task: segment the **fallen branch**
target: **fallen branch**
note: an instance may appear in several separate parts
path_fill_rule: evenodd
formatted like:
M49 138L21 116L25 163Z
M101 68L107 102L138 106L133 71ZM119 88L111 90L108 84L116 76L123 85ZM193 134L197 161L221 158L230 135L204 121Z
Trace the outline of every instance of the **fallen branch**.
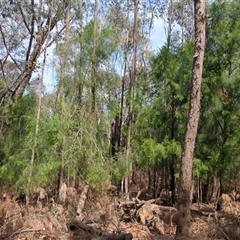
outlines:
M45 229L44 228L34 229L27 228L25 229L21 229L15 232L5 239L11 239L13 236L18 235L24 233L31 232L35 232L44 231Z
M69 225L69 229L72 231L74 231L78 229L82 229L91 234L91 235L104 236L103 232L97 229L93 228L93 227L81 222L82 221L80 221L76 219L74 220L72 220Z
M119 206L120 207L124 206L129 205L129 206L134 205L138 208L145 204L150 203L154 203L160 200L159 198L157 199L151 199L147 201L140 201L136 196L135 201L125 201L120 203ZM210 212L202 211L194 209L190 209L192 215L204 216L208 216L215 212ZM158 208L161 210L166 211L176 211L177 213L177 209L174 207L159 205L158 204Z
M119 207L121 207L125 205L137 205L135 206L139 207L147 203L154 203L160 199L151 199L146 201L144 200L139 200L136 196L135 201L128 201L120 202Z
M114 235L110 236L102 237L95 239L98 240L132 240L133 237L132 234L128 233L126 234Z
M78 229L82 229L87 232L94 236L98 236L100 237L96 239L98 240L132 240L133 237L131 233L123 234L112 234L104 232L94 228L93 227L79 221L80 220L74 219L69 225L69 229L72 231L74 231Z

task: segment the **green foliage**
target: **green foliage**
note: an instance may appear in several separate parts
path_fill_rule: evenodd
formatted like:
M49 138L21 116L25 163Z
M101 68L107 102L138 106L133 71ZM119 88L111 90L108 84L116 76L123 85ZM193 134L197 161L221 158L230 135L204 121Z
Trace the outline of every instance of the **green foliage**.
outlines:
M109 158L109 134L111 122L120 112L122 77L120 73L121 64L126 62L127 68L131 69L132 31L126 14L116 6L111 6L123 20L119 21L114 13L108 24L100 18L94 28L94 21L84 22L84 27L76 35L75 23L69 34L69 51L66 53L66 46L60 40L56 52L59 57L66 57L65 76L56 83L64 89L60 99L59 89L54 92L44 95L39 125L39 134L35 136L36 122L36 107L37 95L34 88L19 99L10 103L8 107L0 107L1 127L7 134L0 135L0 181L13 183L18 191L31 191L34 187L47 185L57 179L60 169L64 166L64 177L69 180L79 178L86 180L93 184L99 184L111 180L116 184L129 174L127 164L134 163L140 168L157 171L174 169L175 177L179 175L181 148L184 138L189 105L189 92L191 88L193 43L189 41L181 45L179 41L179 35L171 36L171 42L163 46L157 54L151 58L150 63L144 57L144 68L141 59L143 46L139 32L138 60L134 93L134 115L131 140L131 152L129 162L126 161L126 151L120 151L116 156L117 162ZM240 106L240 70L239 66L240 46L240 5L238 0L229 1L217 0L209 4L206 49L203 79L200 122L193 163L193 173L196 178L205 179L213 174L226 177L232 173L237 175L240 168L239 158ZM127 95L129 80L126 72L125 82L121 136L121 147L125 148L125 139L128 129L127 121L128 103ZM92 64L95 60L96 64L96 115L94 121L91 111ZM31 183L27 184L29 175L31 154L35 137L37 138ZM0 75L0 94L4 89L6 82ZM127 52L127 59L122 59L125 51ZM128 30L129 39L124 39ZM185 23L181 22L182 26L186 28Z
M101 27L101 31L100 28L100 24L98 21L96 28L96 37L94 34L94 22L92 21L86 25L80 40L82 44L83 50L86 51L85 60L86 62L86 58L91 58L94 51L94 47L96 48L95 51L95 55L94 57L98 64L109 58L110 56L117 46L116 43L117 36L113 36L112 31L112 26L108 25Z
M157 163L159 162L166 157L165 149L163 145L159 143L157 143L152 139L145 139L142 144L141 147L143 155L143 159L145 159L146 163L147 166L152 167Z
M88 168L88 172L87 179L91 184L95 184L100 186L101 184L110 180L111 178L108 164L107 163L102 161L102 159L94 159L96 160L92 161Z
M170 162L172 159L176 159L180 157L181 153L181 148L179 143L178 143L174 140L170 140L166 137L162 143L157 143L154 139L150 138L147 138L142 140L142 144L140 145L139 146L139 142L133 140L132 142L132 146L134 153L134 158L139 167L145 168L148 169L152 169L156 166L158 166L166 162Z
M175 157L179 158L181 155L182 151L180 143L173 139L171 140L168 139L168 137L166 137L163 142L163 144L166 148L166 150L168 157L174 156Z
M109 166L111 170L111 180L113 184L118 185L120 184L121 180L129 175L129 166L131 163L135 163L136 159L138 156L137 154L131 153L128 160L128 162L127 164L126 157L126 152L122 150L122 151L117 153L116 156L117 161L115 160L113 160L109 162Z
M38 186L44 186L56 180L60 167L61 160L59 152L63 137L66 136L66 147L67 147L70 159L71 159L71 146L73 142L73 138L69 136L70 130L74 125L74 121L72 120L62 123L58 114L54 114L43 108L39 124L39 133L37 137L37 143L35 151L33 171L30 185L28 182L30 167L30 162L35 135L36 119L35 120L36 114L34 96L27 95L15 102L11 107L11 116L12 130L9 134L4 145L3 151L5 156L0 167L0 175L2 181L11 182L19 192L27 192L31 191ZM72 169L76 168L77 163L73 164L73 160L70 165ZM76 158L79 157L75 155Z
M199 179L206 179L208 175L209 171L209 170L208 166L203 163L200 159L196 158L194 158L193 161L193 175L197 177Z
M236 124L239 120L239 114L240 110L239 105L240 98L239 91L239 75L240 71L238 61L240 41L240 22L239 18L240 14L239 1L219 1L212 2L208 10L209 18L207 28L207 41L205 58L203 79L202 112L200 119L199 132L196 147L196 157L201 159L209 169L209 174L216 174L222 177L231 174L234 168L238 169L239 165L238 161L235 160L239 158L238 147L240 142L238 135L240 129L238 124Z

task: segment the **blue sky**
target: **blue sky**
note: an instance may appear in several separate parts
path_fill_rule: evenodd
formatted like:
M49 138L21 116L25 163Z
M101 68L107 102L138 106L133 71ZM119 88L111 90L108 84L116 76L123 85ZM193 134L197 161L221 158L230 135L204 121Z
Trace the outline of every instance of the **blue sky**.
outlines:
M159 50L162 47L166 40L166 36L164 28L164 21L161 19L155 19L153 28L151 34L151 50L153 50L155 52Z

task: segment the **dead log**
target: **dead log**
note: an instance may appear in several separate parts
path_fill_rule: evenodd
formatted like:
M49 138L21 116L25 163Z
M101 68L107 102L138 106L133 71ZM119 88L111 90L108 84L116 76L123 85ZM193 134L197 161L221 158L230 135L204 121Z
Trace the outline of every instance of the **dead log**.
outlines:
M76 219L75 219L70 222L69 226L68 226L71 231L76 231L78 229L82 229L87 232L91 234L91 235L98 236L103 236L103 232L88 225Z
M95 240L131 240L133 239L133 235L130 233L126 233L128 234L120 234L118 235L114 234L104 237L98 238Z
M135 206L140 207L145 204L150 203L154 203L158 201L160 199L151 199L146 201L144 200L140 200L136 197L134 201L124 201L119 203L119 207L125 206L128 205L137 205Z
M140 201L140 200L136 198L136 201L125 201L120 203L119 206L119 207L126 206L126 205L129 206L134 205L138 207L138 208L142 206L143 205L148 204L152 204L158 201L160 199L151 199L147 201ZM190 208L191 212L191 214L195 215L204 216L208 216L209 214L215 212L213 211L204 211L198 210L194 208ZM159 205L157 203L157 205L160 210L167 211L176 211L177 213L177 209L174 207Z
M85 231L94 236L100 236L95 240L132 240L133 237L131 233L121 234L112 234L104 232L100 230L96 229L91 226L88 225L76 219L72 221L71 222L68 227L72 231L76 231L77 229L81 229Z

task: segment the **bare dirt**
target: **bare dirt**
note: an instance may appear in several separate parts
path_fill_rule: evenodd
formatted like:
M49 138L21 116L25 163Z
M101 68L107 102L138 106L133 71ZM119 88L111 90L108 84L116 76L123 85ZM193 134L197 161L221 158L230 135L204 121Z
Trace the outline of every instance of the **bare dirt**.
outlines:
M68 189L68 195L63 203L57 203L54 198L48 199L47 194L43 189L38 189L34 198L27 204L20 201L12 194L3 189L0 193L0 239L19 240L32 240L36 239L49 240L78 240L94 240L101 239L109 240L115 239L128 240L127 236L133 236L133 240L149 240L153 239L166 240L170 240L174 239L176 228L174 221L174 208L168 207L164 207L155 203L148 202L144 204L135 204L131 201L130 203L121 201L117 196L111 196L94 191L90 191L87 198L84 209L84 217L82 221L84 225L97 230L93 231L79 227L73 228L71 224L76 217L77 202L79 193L74 189ZM190 239L220 239L235 240L240 239L240 206L239 202L234 201L227 195L223 195L222 200L222 209L217 212L214 206L209 204L193 204L192 209L192 217L190 229L191 235ZM107 234L113 234L122 238L112 237ZM122 235L120 234L131 233L130 235Z

